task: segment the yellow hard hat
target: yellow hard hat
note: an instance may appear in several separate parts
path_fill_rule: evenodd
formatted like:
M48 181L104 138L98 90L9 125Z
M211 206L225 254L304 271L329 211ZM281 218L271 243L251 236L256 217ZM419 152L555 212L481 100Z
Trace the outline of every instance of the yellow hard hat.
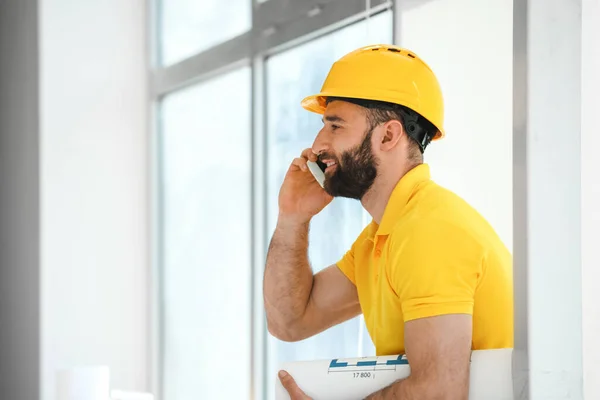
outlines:
M323 85L320 93L304 98L301 103L303 108L316 113L323 114L325 110L327 97L340 97L382 101L402 105L420 114L435 126L438 130L432 140L438 140L445 136L443 125L444 113L443 99L441 90L438 80L428 65L413 52L397 46L380 44L362 47L344 56L333 64Z

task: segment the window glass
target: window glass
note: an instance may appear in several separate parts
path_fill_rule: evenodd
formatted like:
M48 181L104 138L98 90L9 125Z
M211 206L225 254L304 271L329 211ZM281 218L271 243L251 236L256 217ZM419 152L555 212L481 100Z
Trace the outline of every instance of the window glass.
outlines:
M251 0L227 0L226 4L221 0L162 0L160 6L160 37L162 61L163 65L170 65L189 57L220 43L224 42L248 31L251 27L251 10L252 4Z
M250 393L251 315L251 156L251 75L248 67L174 93L166 97L162 105L162 126L161 139L162 161L163 225L162 234L163 260L161 273L162 297L163 392L165 400L222 399L247 399ZM229 373L233 361L235 365L235 374Z

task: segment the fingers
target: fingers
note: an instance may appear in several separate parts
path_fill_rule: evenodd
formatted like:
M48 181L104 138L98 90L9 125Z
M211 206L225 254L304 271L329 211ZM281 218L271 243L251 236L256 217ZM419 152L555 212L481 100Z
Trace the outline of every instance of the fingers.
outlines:
M303 150L300 157L295 158L292 162L290 169L293 170L297 170L308 171L309 169L307 165L307 161L311 161L316 162L319 157L313 152L311 148L306 148L308 149Z
M298 386L292 376L285 371L279 371L279 377L282 384L290 396L292 400L311 400Z
M315 154L311 148L306 148L308 149L303 150L300 156L308 160L316 162L317 160L317 154Z
M305 158L299 157L297 158L295 158L292 162L292 166L295 166L303 171L308 171L307 161Z
M311 148L306 148L308 149L303 150L300 157L295 158L292 162L292 166L296 166L299 169L303 171L308 171L307 160L310 161L316 162L317 160L317 155L313 152Z

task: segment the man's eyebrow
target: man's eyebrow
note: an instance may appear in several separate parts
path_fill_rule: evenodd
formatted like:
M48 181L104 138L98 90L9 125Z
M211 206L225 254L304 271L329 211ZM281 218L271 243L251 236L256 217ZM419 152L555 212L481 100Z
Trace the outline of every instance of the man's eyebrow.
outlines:
M342 118L336 115L329 115L322 118L322 122L324 123L326 119L329 122L344 122L346 121Z

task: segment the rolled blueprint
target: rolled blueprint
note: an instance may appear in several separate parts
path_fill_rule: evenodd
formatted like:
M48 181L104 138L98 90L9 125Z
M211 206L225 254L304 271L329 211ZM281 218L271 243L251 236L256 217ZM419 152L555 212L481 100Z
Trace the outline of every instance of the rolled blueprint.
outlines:
M293 362L282 364L280 369L285 370L291 375L299 386L307 395L316 400L362 400L369 395L391 384L396 380L408 377L410 373L410 367L405 356L380 356L374 357ZM499 349L497 350L477 350L472 352L471 360L469 400L513 400L512 373L512 349ZM289 396L277 376L276 381L275 395L276 400L290 400Z

